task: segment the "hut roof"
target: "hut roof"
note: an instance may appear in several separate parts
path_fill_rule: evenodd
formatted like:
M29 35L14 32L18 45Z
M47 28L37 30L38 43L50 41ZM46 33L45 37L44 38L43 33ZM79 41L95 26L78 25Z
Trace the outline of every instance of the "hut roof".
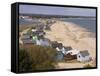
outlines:
M41 39L39 40L42 46L50 46L49 40L47 39Z
M27 39L22 41L24 42L22 43L27 44L32 44L36 42L32 41L32 39Z
M71 50L66 52L66 54L70 54L69 53L72 55L75 55L79 53L79 50L75 49L73 49Z
M72 50L72 47L70 46L66 46L68 47L64 47L66 51Z
M55 48L58 46L58 42L56 41L52 41L51 44L52 47Z
M80 51L80 53L83 57L88 56L89 56L89 54L88 50L83 50L85 51Z
M27 34L24 34L22 37L22 39L29 39L31 37Z
M62 43L58 43L58 47L62 47L63 46Z
M37 31L42 31L44 27L43 25L39 25L36 27Z
M63 44L62 43L58 43L58 46L56 46L60 49L63 48Z

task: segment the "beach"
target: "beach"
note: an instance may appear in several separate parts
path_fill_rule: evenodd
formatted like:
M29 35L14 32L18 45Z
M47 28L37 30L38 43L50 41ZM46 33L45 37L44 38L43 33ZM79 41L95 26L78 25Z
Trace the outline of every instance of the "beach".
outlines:
M88 63L90 64L94 67L95 66L96 48L96 39L94 33L90 32L86 29L75 24L70 22L57 21L56 23L51 26L51 31L46 31L45 29L46 35L44 36L52 41L57 41L61 43L65 46L70 46L74 49L77 49L81 51L85 50L89 50L87 51L91 54L90 55L93 59L93 61ZM60 68L79 68L83 67L84 63L69 63L71 64L67 63L58 63L59 67ZM73 67L70 67L71 66Z
M19 71L26 72L34 71L55 70L62 70L67 69L65 70L83 69L90 69L97 68L97 18L96 14L97 10L95 6L94 8L89 7L88 9L84 7L67 7L61 6L63 7L53 6L48 6L37 5L39 6L31 5L20 5L19 8L20 8L19 13L18 19L18 29L19 30L15 31L19 33L19 52L19 66L18 64ZM41 10L36 10L39 9Z
M44 30L46 34L43 36L51 41L56 41L63 44L63 46L68 47L66 46L70 46L74 49L76 49L80 51L88 50L89 53L93 60L90 62L83 63L75 61L76 62L71 61L73 62L59 62L57 66L56 64L56 68L58 69L62 69L67 68L65 69L70 68L83 68L84 65L89 64L93 67L95 67L96 63L95 64L96 59L95 61L96 57L96 41L95 34L92 32L88 31L88 29L81 27L81 26L71 22L68 22L56 20L56 22L51 25L50 28L52 30L47 31L49 30ZM20 34L22 37L22 34L28 31L33 25L34 24L28 26L27 24L24 28L23 28L23 24L21 27L23 29L25 30L23 30L21 31ZM22 43L21 39L19 38L20 43Z

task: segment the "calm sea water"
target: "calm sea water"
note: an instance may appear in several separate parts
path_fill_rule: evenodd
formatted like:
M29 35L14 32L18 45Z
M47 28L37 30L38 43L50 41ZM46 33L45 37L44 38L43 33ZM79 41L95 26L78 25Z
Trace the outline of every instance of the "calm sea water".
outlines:
M95 33L96 31L96 19L94 18L63 18L60 20L67 22L71 22L77 24L82 27L86 28L88 31L93 32ZM19 24L21 25L25 25L29 24L38 23L40 21L36 20L32 20L28 21L28 20L19 19Z
M29 25L35 23L39 23L39 21L37 20L31 20L19 19L19 24L22 25Z
M93 32L95 33L96 31L96 19L94 18L63 18L65 19L61 19L63 20L61 21L70 22L77 24L82 27L86 28L88 31Z

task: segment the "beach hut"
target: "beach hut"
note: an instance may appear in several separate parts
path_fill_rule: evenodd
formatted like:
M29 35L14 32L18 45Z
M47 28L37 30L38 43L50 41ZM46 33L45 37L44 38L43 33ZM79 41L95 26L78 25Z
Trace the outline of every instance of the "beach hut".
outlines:
M89 53L88 50L83 50L85 51L80 51L77 55L77 60L81 62L85 62L90 61L91 58Z
M50 25L45 25L44 28L46 30L51 30Z
M30 30L34 33L36 30L37 29L34 29Z
M41 44L40 40L36 40L36 45L41 45Z
M21 39L24 45L25 44L34 44L34 42L29 34L23 34L21 38Z
M36 42L31 39L25 39L21 41L23 41L23 44L34 44Z
M44 27L44 25L37 25L36 30L39 31L43 31Z
M60 61L64 59L64 56L62 52L60 51L58 51L55 58L56 58L56 61Z
M39 36L44 36L46 33L44 31L40 31L39 34Z
M58 46L58 42L56 41L51 41L51 47L53 48L57 48Z
M79 50L75 49L70 50L66 51L65 55L64 56L65 60L70 60L77 59L77 55L79 52Z
M43 31L37 31L34 33L38 36L44 36L45 34L45 32Z
M38 40L38 38L35 34L34 36L33 34L32 39L34 41Z
M36 42L37 45L46 46L50 46L50 43L48 39L40 39L36 40Z
M67 53L65 54L76 55L79 53L79 50L75 49L73 49L65 52Z
M64 54L64 59L68 61L68 60L72 60L77 59L77 55L76 54L72 55L69 53L65 55Z
M23 40L26 39L30 39L30 35L26 34L22 34L24 35L20 38Z
M58 46L56 48L57 51L60 51L64 54L66 54L65 48L63 47L62 43L58 43Z
M68 47L64 47L66 51L69 51L73 49L71 46L66 46Z

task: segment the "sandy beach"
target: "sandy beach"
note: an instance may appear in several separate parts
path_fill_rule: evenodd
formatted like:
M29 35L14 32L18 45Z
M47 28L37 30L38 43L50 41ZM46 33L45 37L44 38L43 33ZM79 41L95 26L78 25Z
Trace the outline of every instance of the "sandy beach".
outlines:
M91 32L90 33L87 29L73 23L69 22L60 21L56 21L56 23L55 23L50 26L51 30L50 31L46 30L43 30L47 33L46 34L44 37L49 39L51 41L56 41L61 43L65 46L70 46L74 49L76 49L80 51L87 50L88 50L89 53L93 60L90 62L82 63L75 61L76 62L71 61L73 62L59 62L57 66L57 69L62 69L67 68L65 69L70 68L83 68L84 65L89 64L93 67L95 67L96 63L95 64L96 59L95 61L96 57L96 41L95 34ZM22 34L28 31L33 25L29 25L31 26L27 26L23 28L23 25L21 28L22 32L21 30L20 34L22 37ZM22 43L21 38L20 36L19 41L19 43Z
M94 33L90 32L86 29L77 25L73 23L67 22L57 21L56 23L51 26L51 31L46 31L45 29L46 35L44 36L52 41L56 41L60 42L65 46L70 46L74 49L77 49L81 51L84 50L88 50L90 54L90 55L93 59L93 61L88 64L92 64L90 65L95 66L96 49L96 39ZM58 63L59 68L74 68L78 67L79 68L83 67L84 64L82 63L69 63L71 64L67 63Z

